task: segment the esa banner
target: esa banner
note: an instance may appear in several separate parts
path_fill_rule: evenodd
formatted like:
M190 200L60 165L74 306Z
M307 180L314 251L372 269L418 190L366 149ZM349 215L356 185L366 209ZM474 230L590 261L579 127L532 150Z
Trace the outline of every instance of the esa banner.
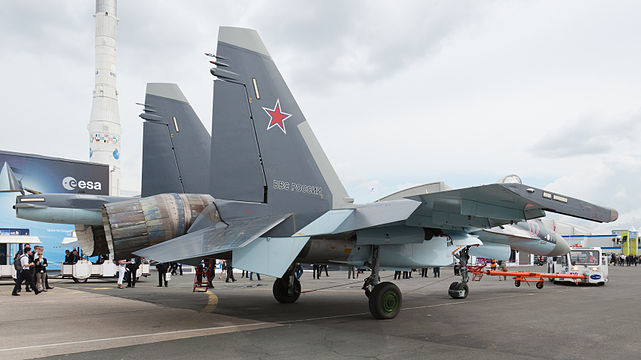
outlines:
M0 151L0 167L7 163L11 168L24 187L44 193L79 193L109 195L109 167L106 165L62 159Z

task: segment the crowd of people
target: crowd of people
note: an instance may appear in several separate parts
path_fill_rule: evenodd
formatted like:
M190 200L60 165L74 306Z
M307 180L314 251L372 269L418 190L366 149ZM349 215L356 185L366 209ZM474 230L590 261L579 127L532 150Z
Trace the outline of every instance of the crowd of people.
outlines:
M413 278L412 277L412 273L417 269L412 269L409 271L401 271L399 270L395 271L394 276L394 280L409 279ZM428 272L429 274L429 267L423 267L425 268L420 268L421 272L421 278L425 278L429 277ZM433 277L436 278L440 278L440 267L432 267Z
M25 244L23 248L16 253L14 257L14 267L16 271L16 276L15 285L11 295L15 296L19 296L22 289L22 284L25 283L25 292L32 292L36 295L54 288L48 284L47 268L48 264L47 260L44 256L44 247L35 244L33 250L29 244Z
M632 265L636 266L641 263L641 256L620 254L618 255L613 253L610 257L610 265L617 266L632 266Z

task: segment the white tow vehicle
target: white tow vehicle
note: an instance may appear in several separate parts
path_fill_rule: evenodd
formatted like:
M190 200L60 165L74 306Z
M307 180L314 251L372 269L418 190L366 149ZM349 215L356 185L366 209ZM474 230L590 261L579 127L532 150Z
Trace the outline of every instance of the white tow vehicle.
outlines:
M560 274L571 274L584 275L587 277L578 281L571 279L555 278L554 282L575 282L578 284L593 284L604 285L608 280L608 260L603 254L601 248L597 247L592 248L572 247L570 253L564 256L556 257L554 270Z
M94 264L87 260L79 260L77 263L72 265L66 264L61 264L61 278L70 278L74 280L74 282L85 282L90 278L105 278L114 277L117 272L117 266L111 261L106 261L102 264ZM150 275L150 265L148 261L143 261L138 269L136 273L137 278L144 276L146 277Z

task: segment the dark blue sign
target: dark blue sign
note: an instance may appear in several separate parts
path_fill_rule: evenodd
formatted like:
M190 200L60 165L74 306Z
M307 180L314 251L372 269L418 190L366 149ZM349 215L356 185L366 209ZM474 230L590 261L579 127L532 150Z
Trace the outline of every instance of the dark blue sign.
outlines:
M594 274L589 277L593 280L597 280L601 279L601 275L595 274Z
M28 236L29 234L29 229L25 229L7 228L0 228L0 236L9 235L13 235Z

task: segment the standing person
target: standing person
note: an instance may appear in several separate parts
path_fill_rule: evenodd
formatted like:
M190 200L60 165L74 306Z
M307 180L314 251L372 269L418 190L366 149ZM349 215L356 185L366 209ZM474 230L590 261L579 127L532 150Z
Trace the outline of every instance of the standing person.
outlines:
M355 267L353 266L349 266L348 269L348 279L355 279Z
M203 275L205 273L204 258L198 265L196 271L196 282L200 284L202 283Z
M429 269L425 267L421 269L421 277L428 277L427 274L428 270Z
M324 269L326 276L327 277L329 277L328 270L328 265L324 264L326 265L321 265L321 269Z
M129 269L130 274L128 278L128 283L127 287L135 287L137 274L137 271L139 267L140 263L140 259L138 258L134 258L127 264L127 268Z
M36 278L35 279L36 287L40 292L44 291L45 293L47 290L45 284L45 275L46 275L45 271L47 264L47 260L43 256L42 252L38 248L39 252L35 256L34 265Z
M123 289L123 281L125 276L126 270L126 266L128 263L128 261L121 259L122 260L118 260L117 265L118 263L118 288Z
M27 292L31 292L33 288L32 284L35 284L35 266L31 265L28 269L28 270L30 274L31 282L27 281L26 281L25 285L25 289ZM30 263L35 263L35 257L33 252L37 249L37 245L34 246L34 250L31 250L29 244L25 244L25 254L29 254L28 255L29 264ZM25 277L25 281L29 278ZM27 249L30 251L27 253Z
M207 263L207 273L208 287L213 289L214 288L213 281L215 277L215 273L216 263L215 259L208 259L206 263Z
M253 272L249 272L249 277L250 281L254 280L252 278L254 273ZM258 273L256 273L257 277L257 281L261 281L260 274Z
M317 264L313 264L313 279L318 279L320 278L320 274L319 265Z
M226 262L226 266L227 274L225 282L229 282L230 280L233 282L237 281L236 280L234 277L233 271L233 267L231 261L231 260L227 261Z
M44 281L45 289L48 290L53 289L54 287L49 285L48 278L47 266L48 266L47 260L48 259L44 258L44 269L43 267L44 273ZM44 247L40 246L40 254L42 254L43 256Z
M158 286L156 287L163 287L163 282L165 287L169 286L167 280L166 276L168 268L168 264L164 263L156 263L156 268L158 272Z
M554 271L554 258L552 256L548 256L547 259L548 269L548 273L553 273Z
M401 278L401 271L395 271L394 276L394 280L397 280Z
M16 274L14 289L12 293L13 296L19 296L18 292L20 292L22 283L24 280L23 273L22 273L24 269L22 265L22 261L21 260L24 253L24 249L19 249L16 253L14 257L14 267Z
M78 253L76 249L74 249L71 254L71 260L70 262L72 265L77 263L80 258L79 257Z
M32 252L30 248L25 248L24 254L20 255L19 261L20 263L16 268L16 270L21 269L17 276L16 282L12 294L14 296L19 296L18 291L20 289L23 278L33 289L36 296L41 292L37 288L30 270L30 268L34 267L34 263L29 261L30 256L32 256Z
M225 271L225 261L223 260L217 259L216 262L218 264L220 264L221 271L219 275L219 280L222 280L222 276L224 271Z
M499 262L499 270L502 271L506 271L508 270L506 262L507 261L501 260ZM507 280L507 279L506 275L503 275L503 280ZM499 279L500 281L500 277L499 275ZM549 258L551 258L550 256Z
M303 274L303 268L301 264L299 262L296 266L295 270L295 274L297 279L301 279L300 278Z
M433 274L435 278L440 278L440 266L439 268L438 266L433 268Z

